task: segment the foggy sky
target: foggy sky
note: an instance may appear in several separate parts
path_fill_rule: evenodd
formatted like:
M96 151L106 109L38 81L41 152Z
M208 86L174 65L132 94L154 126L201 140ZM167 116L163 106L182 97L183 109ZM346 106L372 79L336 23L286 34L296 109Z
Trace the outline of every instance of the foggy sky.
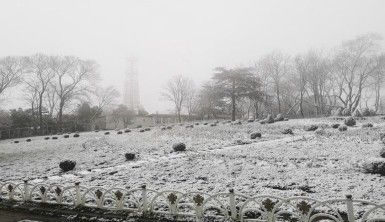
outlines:
M104 85L115 85L119 90L123 89L122 82L126 66L125 59L135 55L138 59L141 101L144 107L150 112L165 112L172 109L159 98L162 87L168 79L174 75L181 74L191 77L198 84L210 79L213 68L220 66L228 67L253 64L261 55L279 49L289 54L301 53L311 48L320 49L327 49L337 45L342 41L370 32L376 32L385 37L385 1L322 0L316 1L306 0L258 1L236 0L232 1L218 0L187 1L181 0L128 1L65 0L59 1L49 0L45 1L29 0L22 1L12 0L0 0L0 57L10 55L27 55L38 53L61 55L75 55L85 59L95 59L101 66L100 72ZM24 105L18 96L12 92L13 96L0 108L11 108Z

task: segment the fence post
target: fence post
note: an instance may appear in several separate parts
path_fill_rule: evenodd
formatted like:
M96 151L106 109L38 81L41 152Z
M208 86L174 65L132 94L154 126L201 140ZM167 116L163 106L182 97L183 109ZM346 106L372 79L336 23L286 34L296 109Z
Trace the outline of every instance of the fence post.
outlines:
M28 180L24 180L24 202L30 201L30 194Z
M142 200L141 213L145 215L146 214L148 210L148 206L147 193L146 185L142 185L142 195L141 193L142 197Z
M235 198L234 189L229 189L229 198L231 219L235 220L237 219L237 215L235 202Z
M81 205L82 200L81 199L80 188L79 184L80 186L80 182L76 182L75 185L75 190L76 194L75 198L76 198L75 202L75 206L77 206Z
M348 221L351 222L355 222L355 218L354 213L353 204L352 195L348 194L350 195L346 195L347 212L348 217Z

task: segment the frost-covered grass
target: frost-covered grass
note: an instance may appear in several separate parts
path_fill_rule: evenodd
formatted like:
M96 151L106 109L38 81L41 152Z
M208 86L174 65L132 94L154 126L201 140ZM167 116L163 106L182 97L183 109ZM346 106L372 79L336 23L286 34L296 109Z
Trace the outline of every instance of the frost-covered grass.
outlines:
M272 124L246 123L235 125L219 123L215 127L201 124L192 128L176 125L170 130L161 130L161 126L152 128L151 131L141 132L137 129L119 135L113 131L108 135L104 135L104 131L81 133L79 138L65 138L61 135L58 140L44 140L44 137L33 137L31 143L19 138L20 143L16 144L11 140L0 141L0 181L21 181L29 178L33 184L37 182L68 184L79 181L85 186L94 185L108 187L114 186L136 188L145 183L149 188L159 190L174 189L184 191L224 192L231 188L246 195L269 194L284 196L304 195L321 199L342 197L346 194L352 194L354 198L382 201L385 194L385 177L362 173L360 165L369 159L379 157L379 152L383 145L379 140L379 133L384 131L385 121L376 116L365 120L358 120L357 125L343 132L331 128L329 124L344 122L327 118L291 120ZM74 170L64 173L60 172L59 162L66 159L75 160L77 164ZM183 141L187 146L187 152L173 152L172 144ZM316 124L325 130L321 133L303 131L304 126ZM125 152L136 153L137 159L133 161L126 161ZM261 132L262 138L251 140L249 135L253 132ZM287 128L293 129L294 135L285 135L280 132ZM367 122L375 123L373 128L360 128ZM240 141L246 143L239 146Z

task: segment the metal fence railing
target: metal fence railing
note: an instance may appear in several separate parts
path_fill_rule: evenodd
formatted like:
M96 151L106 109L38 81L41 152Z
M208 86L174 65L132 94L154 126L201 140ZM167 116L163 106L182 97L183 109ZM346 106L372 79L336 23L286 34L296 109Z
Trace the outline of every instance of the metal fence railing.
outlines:
M0 183L0 199L8 199L13 201L46 203L53 204L91 207L109 210L123 210L135 212L143 215L147 213L166 216L171 216L180 220L184 218L189 221L203 221L211 218L228 221L298 221L305 222L326 220L338 222L349 221L347 222L363 221L368 222L385 221L385 203L380 204L364 200L355 200L350 194L343 198L320 200L302 196L287 198L269 195L248 196L237 193L231 189L227 192L220 193L182 192L173 190L159 191L148 189L145 185L137 189L128 189L116 187L107 188L99 187L86 187L76 183L70 186L64 186L57 184L30 184L27 180L22 183L14 183L10 182Z

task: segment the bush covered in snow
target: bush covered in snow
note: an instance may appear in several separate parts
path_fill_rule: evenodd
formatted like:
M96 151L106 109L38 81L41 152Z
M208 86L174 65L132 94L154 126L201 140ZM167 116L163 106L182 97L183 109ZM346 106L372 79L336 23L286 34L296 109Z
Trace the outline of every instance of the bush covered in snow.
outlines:
M252 139L260 138L261 137L261 133L257 132L255 132L251 134L250 137Z
M339 117L337 116L342 116L342 108L335 108L337 109L333 109L331 112L331 115L334 116Z
M130 133L132 131L129 129L125 129L124 132L126 133Z
M136 156L134 153L126 153L125 156L126 160L129 161L134 160Z
M72 136L76 138L79 137L81 136L77 133L76 133Z
M57 140L59 138L55 136L56 137L52 137L53 140Z
M338 130L341 131L346 131L347 130L347 126L346 125L342 125L338 127Z
M338 129L340 125L339 123L334 123L336 124L332 124L331 127L335 129Z
M356 109L352 114L353 117L362 117L362 115L360 111L358 110L360 109Z
M18 143L20 142L16 140L15 142L14 140L14 143Z
M363 124L362 127L364 128L368 128L373 127L373 124L371 123L365 123L367 124Z
M292 130L293 129L285 129L281 132L284 134L292 134L290 135L294 134Z
M352 117L347 117L344 121L345 125L348 126L355 126L356 124L356 120Z
M365 117L374 116L376 115L376 112L373 110L368 109L370 108L364 108L362 111L362 116L367 116Z
M307 126L303 129L306 131L314 131L318 129L318 126L313 124L313 125Z
M284 121L284 117L283 114L279 114L275 117L277 118L274 118L275 123L276 122L280 121Z
M186 149L186 145L183 143L175 143L177 144L173 144L172 149L173 147L173 150L177 152L181 151L185 151Z
M381 152L380 150L380 156L383 158L385 158L385 148L382 148Z
M385 159L377 158L375 159L373 159L369 160L363 164L363 168L366 173L375 174L379 174L383 176L385 176Z
M118 131L117 134L119 135L124 133L122 131Z
M50 137L46 137L43 139L48 140L50 139Z
M76 165L76 162L74 161L69 160L65 160L61 162L60 161L59 166L63 172L66 172L74 169Z
M31 142L32 140L31 139L27 139L26 142Z
M62 137L66 138L69 138L69 135L67 134Z
M105 135L109 135L111 133L109 132L108 131L103 134Z
M345 116L351 116L351 112L350 109L346 108L344 110L343 108L342 115Z

